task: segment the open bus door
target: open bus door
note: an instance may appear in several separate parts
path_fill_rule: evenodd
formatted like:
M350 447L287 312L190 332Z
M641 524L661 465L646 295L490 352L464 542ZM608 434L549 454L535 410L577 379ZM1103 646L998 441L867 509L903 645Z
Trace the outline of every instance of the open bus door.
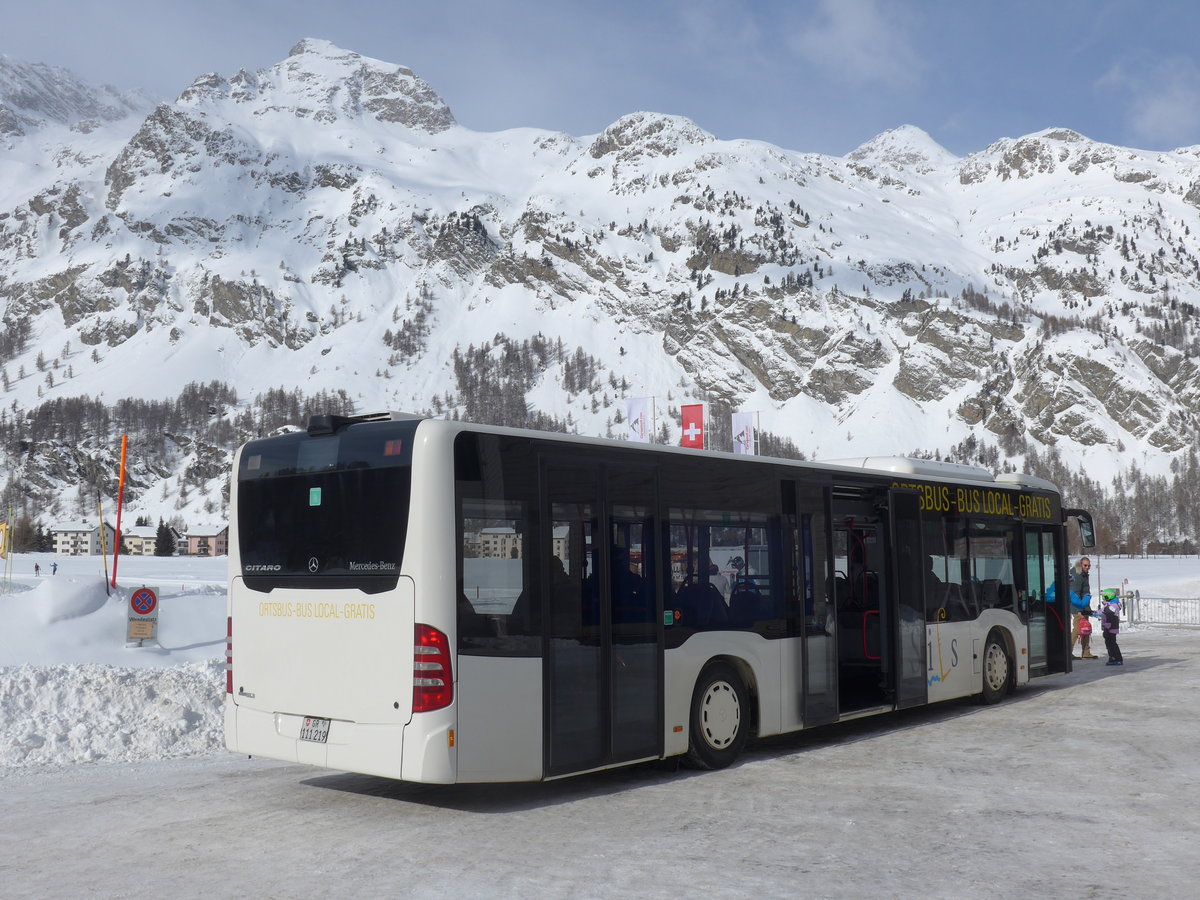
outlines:
M835 606L834 626L836 635L838 704L840 716L878 710L892 705L894 694L888 675L892 654L892 642L886 639L890 621L886 595L890 588L887 567L890 560L886 550L886 520L883 515L883 496L857 488L841 486L835 489L833 537L833 562L834 572L832 598Z
M1023 603L1029 629L1029 664L1031 676L1070 672L1072 668L1071 657L1071 631L1072 609L1069 597L1069 555L1065 529L1027 525L1024 530L1025 576ZM1063 509L1063 524L1070 518L1076 518L1079 528L1081 546L1086 550L1095 546L1094 523L1090 512L1082 509Z
M915 490L891 489L889 499L891 540L890 545L895 558L892 567L896 611L894 634L895 664L893 668L896 706L901 709L924 704L927 700L927 675L925 613L921 541L920 498Z
M884 706L906 708L927 702L927 669L919 494L911 489L897 488L872 494L843 488L835 506L833 599L836 605L839 705L842 716Z
M1065 545L1056 540L1056 530L1049 526L1025 525L1023 532L1025 582L1022 589L1022 611L1027 620L1030 676L1070 671L1069 635L1070 631L1070 606L1067 600L1066 584L1063 580Z

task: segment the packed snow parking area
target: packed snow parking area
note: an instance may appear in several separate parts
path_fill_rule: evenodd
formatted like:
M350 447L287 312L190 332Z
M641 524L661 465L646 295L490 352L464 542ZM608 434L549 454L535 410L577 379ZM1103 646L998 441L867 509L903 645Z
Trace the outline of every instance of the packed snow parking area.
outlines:
M607 897L1065 897L1190 897L1200 870L1193 844L1200 761L1195 751L1194 697L1200 685L1197 631L1144 629L1123 637L1124 669L1096 663L1022 690L994 708L957 702L753 744L731 769L701 773L647 766L541 784L423 786L222 754L165 761L16 770L1 784L0 871L5 896L184 897L238 896Z
M317 896L670 897L692 892L735 897L1189 896L1200 870L1192 845L1200 771L1193 709L1200 678L1200 630L1140 628L1121 633L1124 668L1079 661L1070 675L1038 681L993 708L957 702L758 742L730 770L702 773L645 766L543 784L423 786L241 757L222 750L220 734L224 640L224 560L121 559L121 585L161 588L160 648L124 648L124 612L108 603L98 558L64 559L53 577L45 555L40 580L31 574L34 557L17 557L13 593L0 595L9 626L0 634L1 752L8 753L13 728L44 743L0 765L0 880L5 897ZM1093 587L1118 586L1125 578L1144 595L1200 596L1200 560L1097 560Z

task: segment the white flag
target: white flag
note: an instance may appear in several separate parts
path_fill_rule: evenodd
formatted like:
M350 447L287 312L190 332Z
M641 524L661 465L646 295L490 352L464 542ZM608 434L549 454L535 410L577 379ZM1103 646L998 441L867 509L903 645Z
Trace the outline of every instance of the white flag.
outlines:
M626 435L628 440L643 443L650 443L650 438L653 398L629 398L627 402L627 428Z
M755 420L756 414L752 412L736 412L732 414L733 452L737 454L753 455L755 451Z

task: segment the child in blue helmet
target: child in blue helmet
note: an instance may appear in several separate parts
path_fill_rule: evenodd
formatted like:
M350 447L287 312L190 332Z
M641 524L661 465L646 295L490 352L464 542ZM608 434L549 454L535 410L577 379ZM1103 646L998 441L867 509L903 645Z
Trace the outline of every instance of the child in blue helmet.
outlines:
M1102 613L1102 630L1109 659L1106 665L1113 666L1123 666L1123 656L1116 640L1120 629L1119 617L1120 605L1115 596L1109 596L1106 600Z

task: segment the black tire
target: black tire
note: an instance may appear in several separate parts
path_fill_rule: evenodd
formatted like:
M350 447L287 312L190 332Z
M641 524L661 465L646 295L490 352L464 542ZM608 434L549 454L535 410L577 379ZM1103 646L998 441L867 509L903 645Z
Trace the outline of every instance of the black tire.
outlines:
M720 769L729 766L740 754L747 740L750 728L749 694L741 677L733 666L724 662L713 662L705 668L697 681L692 700L690 722L688 760L696 766L705 769Z
M987 638L982 663L982 691L978 698L980 703L988 705L998 703L1009 690L1013 675L1012 663L1004 643L996 633L992 631Z

